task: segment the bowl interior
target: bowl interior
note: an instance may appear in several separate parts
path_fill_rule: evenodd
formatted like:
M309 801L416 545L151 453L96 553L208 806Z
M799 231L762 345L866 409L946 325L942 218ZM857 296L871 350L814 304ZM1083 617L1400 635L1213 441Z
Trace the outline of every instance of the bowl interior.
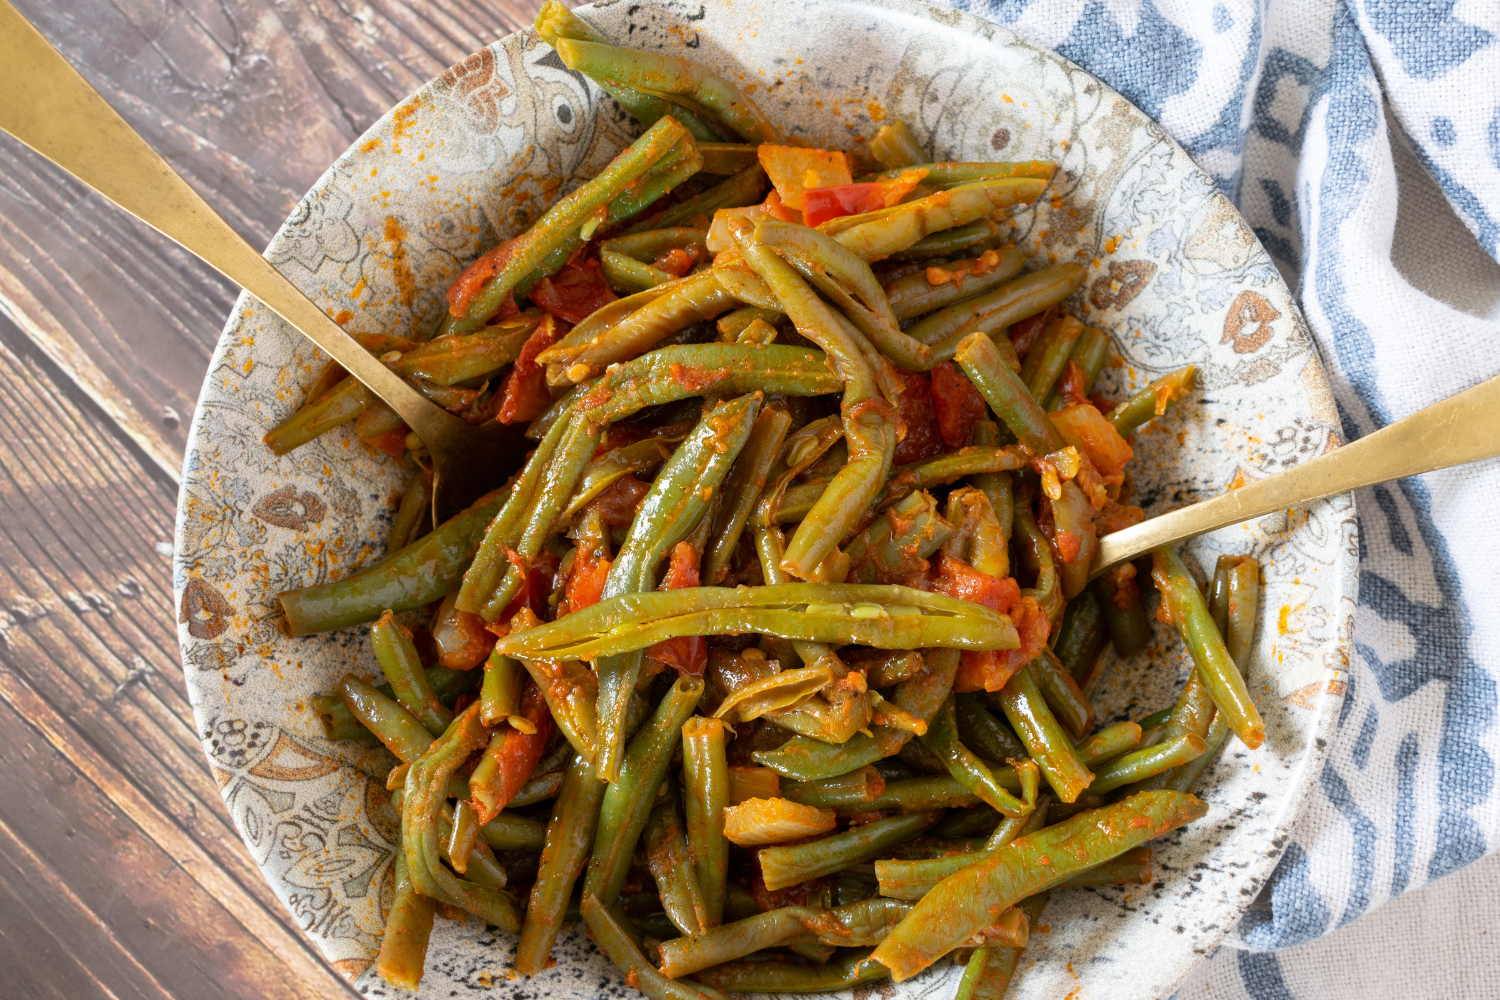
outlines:
M1337 422L1324 374L1290 293L1254 235L1207 175L1153 122L1090 74L986 21L904 0L734 3L604 2L582 12L612 39L701 60L742 86L791 135L852 149L892 116L908 121L936 159L1055 159L1062 165L1047 201L1012 215L1013 238L1036 266L1072 258L1089 264L1089 278L1070 306L1112 336L1120 365L1106 368L1101 389L1115 398L1185 363L1199 366L1198 392L1137 437L1136 501L1155 514L1300 462L1337 445ZM397 464L340 430L278 459L262 446L261 434L299 405L324 356L257 303L241 295L220 339L192 430L180 504L175 568L185 669L201 738L239 830L274 890L328 959L371 996L396 995L371 968L390 898L397 823L382 782L391 760L382 749L326 742L309 702L347 672L376 675L364 628L294 640L281 635L275 593L336 578L381 554L402 477ZM1157 844L1152 885L1058 891L1018 970L1013 996L1106 995L1123 1000L1165 997L1238 918L1274 865L1337 716L1353 606L1356 554L1352 502L1346 496L1209 535L1186 546L1187 561L1210 571L1218 553L1253 552L1264 564L1260 625L1248 675L1270 735L1256 753L1233 741L1200 783L1209 816ZM631 120L527 30L480 51L399 105L344 154L302 201L266 252L276 265L351 331L407 332L435 326L448 282L475 254L528 225L560 193L596 172L638 132ZM502 996L594 997L624 984L578 929L563 935L554 966L530 982L509 978L513 937L470 922L437 921L421 996L489 986ZM1138 717L1171 703L1189 665L1181 644L1161 625L1144 655L1110 666L1093 699L1101 721ZM959 970L941 963L894 995L951 994Z

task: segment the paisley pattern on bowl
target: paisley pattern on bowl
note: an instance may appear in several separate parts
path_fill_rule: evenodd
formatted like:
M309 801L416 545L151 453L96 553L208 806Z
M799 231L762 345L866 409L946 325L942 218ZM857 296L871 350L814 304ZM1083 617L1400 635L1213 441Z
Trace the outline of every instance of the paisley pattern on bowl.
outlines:
M1055 159L1062 165L1047 200L1012 214L1013 238L1036 265L1072 258L1089 264L1089 279L1069 305L1112 335L1121 365L1107 368L1101 389L1115 398L1187 362L1199 366L1199 391L1136 438L1137 502L1155 514L1294 465L1338 445L1336 417L1323 370L1290 293L1253 234L1215 185L1157 125L1090 74L986 21L907 0L683 3L603 2L581 12L614 40L698 59L735 80L791 135L847 149L867 140L883 118L904 118L938 159ZM398 996L371 968L391 896L397 821L382 780L393 759L375 744L328 743L308 702L347 672L378 674L363 628L292 640L278 628L277 592L338 578L380 555L403 477L395 461L358 442L346 427L278 459L261 444L262 433L295 409L326 359L258 303L241 295L215 352L192 430L180 502L174 570L184 665L201 740L241 835L280 900L325 956L368 996ZM1013 997L1107 996L1121 1000L1165 997L1251 903L1274 865L1339 713L1355 596L1356 540L1352 500L1342 497L1205 536L1184 548L1189 563L1210 570L1219 552L1252 552L1264 562L1261 620L1248 677L1269 729L1266 745L1254 754L1234 741L1201 782L1209 816L1157 844L1152 885L1058 891L1021 962ZM473 55L391 111L335 163L299 204L266 253L278 267L350 331L404 333L436 326L447 284L475 254L528 225L557 195L598 171L638 131L634 122L527 30ZM421 996L491 988L496 996L575 998L635 995L578 928L562 936L552 967L531 982L510 978L513 938L470 921L437 921ZM1160 625L1144 655L1109 667L1094 698L1101 720L1136 718L1171 703L1189 662L1171 630ZM943 961L909 983L857 987L848 997L952 995L960 970Z

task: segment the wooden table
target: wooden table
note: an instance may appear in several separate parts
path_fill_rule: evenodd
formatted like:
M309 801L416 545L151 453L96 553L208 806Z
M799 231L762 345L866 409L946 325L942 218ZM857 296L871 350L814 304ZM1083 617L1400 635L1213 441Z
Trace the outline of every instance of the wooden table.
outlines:
M0 134L0 751L0 965L7 999L352 997L340 973L323 962L264 883L233 828L197 740L181 674L170 577L174 514L187 431L207 363L237 290L202 264ZM472 51L530 21L541 0L11 0L120 112L255 246L264 246L298 199L339 153L398 100Z

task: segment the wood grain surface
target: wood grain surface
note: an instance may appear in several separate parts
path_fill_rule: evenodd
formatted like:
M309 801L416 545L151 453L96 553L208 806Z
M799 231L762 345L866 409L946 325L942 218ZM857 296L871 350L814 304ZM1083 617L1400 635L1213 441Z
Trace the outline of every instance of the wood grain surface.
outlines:
M207 363L237 290L204 265L0 134L0 753L0 993L10 999L352 997L341 975L321 960L262 881L232 826L195 735L181 672L170 577L174 509L187 430ZM11 0L114 106L253 244L263 247L299 198L344 148L401 98L471 52L531 20L541 0Z

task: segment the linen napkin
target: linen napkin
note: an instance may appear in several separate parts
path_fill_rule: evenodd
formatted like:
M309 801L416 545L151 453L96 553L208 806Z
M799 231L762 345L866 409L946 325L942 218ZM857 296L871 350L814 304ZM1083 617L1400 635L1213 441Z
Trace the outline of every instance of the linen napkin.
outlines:
M1094 72L1167 128L1238 206L1295 292L1320 348L1349 439L1357 438L1500 372L1500 28L1500 2L1478 0L949 0L950 4L1003 25ZM1347 691L1334 744L1285 853L1261 898L1235 927L1214 965L1235 963L1237 987L1254 1000L1290 1000L1274 955L1252 955L1309 941L1350 922L1397 896L1472 863L1500 846L1497 701L1500 656L1500 462L1492 461L1359 491L1360 593ZM1398 164L1409 161L1398 191Z

